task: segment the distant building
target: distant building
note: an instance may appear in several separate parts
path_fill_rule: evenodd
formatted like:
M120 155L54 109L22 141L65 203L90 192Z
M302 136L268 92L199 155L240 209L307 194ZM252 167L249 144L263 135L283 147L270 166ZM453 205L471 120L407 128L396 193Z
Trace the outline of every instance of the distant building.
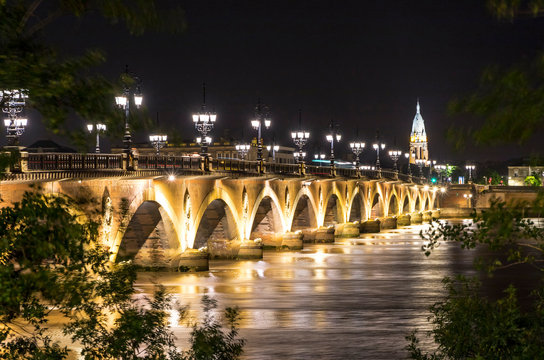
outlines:
M544 166L508 166L508 185L513 186L526 186L524 181L527 176L534 175L539 177L542 183L544 183Z
M415 164L417 160L422 159L426 161L429 159L428 148L428 144L427 137L425 129L424 121L420 113L420 107L418 99L416 109L416 113L413 121L412 130L410 136L410 143L409 160L411 164Z
M32 153L75 153L78 152L74 149L60 145L51 140L39 140L24 149L24 151Z

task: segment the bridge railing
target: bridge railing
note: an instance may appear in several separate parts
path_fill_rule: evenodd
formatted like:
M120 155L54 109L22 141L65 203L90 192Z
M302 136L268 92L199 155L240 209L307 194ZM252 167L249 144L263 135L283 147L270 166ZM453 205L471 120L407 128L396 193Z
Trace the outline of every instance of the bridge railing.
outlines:
M300 165L298 164L276 163L265 163L265 167L266 173L282 174L293 175L299 175L300 173Z
M251 161L236 159L212 159L212 166L213 170L233 172L254 173L258 173L258 161Z
M169 170L186 171L191 173L198 172L203 174L216 171L251 175L268 174L278 174L290 176L301 176L301 164L265 163L260 164L265 168L261 169L258 161L251 161L236 159L212 159L208 162L199 156L138 155L128 160L126 154L38 153L31 153L23 152L18 156L19 162L8 171L12 174L32 173L40 178L46 178L48 172L55 172L56 176L75 176L74 170L82 177L81 171L96 170L116 170L129 175L139 171L154 171ZM357 170L353 168L343 168L337 167L335 171L337 176L349 178L364 177L370 179L376 179L399 180L405 182L413 182L417 184L427 184L427 179L399 173L388 169L376 170ZM311 165L304 165L304 175L327 177L331 175L329 166L317 166ZM94 176L100 176L97 172Z
M138 158L138 169L173 169L200 170L200 157L186 156L178 156L156 155L140 155Z
M90 154L68 153L28 153L27 164L27 169L30 171L64 170L107 169L122 169L122 154Z

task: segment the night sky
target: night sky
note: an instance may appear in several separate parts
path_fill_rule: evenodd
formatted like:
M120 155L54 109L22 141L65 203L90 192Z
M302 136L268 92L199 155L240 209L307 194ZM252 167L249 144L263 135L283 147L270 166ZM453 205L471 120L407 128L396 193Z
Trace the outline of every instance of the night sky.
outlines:
M180 35L151 32L139 37L131 37L121 24L112 26L99 19L90 17L80 22L64 20L49 30L48 38L66 52L76 54L86 47L103 48L109 60L99 70L114 80L127 64L143 81L144 102L153 118L158 111L161 126L179 130L181 138L195 138L190 115L201 106L201 82L207 83L207 104L218 112L217 128L212 135L216 140L227 128L233 137L241 137L243 131L246 142L255 135L248 124L258 97L271 107L274 128L264 136L267 143L273 132L279 142L290 146L289 131L298 127L298 108L302 109L303 127L309 128L313 140L307 150L311 155L321 143L322 152L326 150L325 132L331 118L340 124L340 131L347 141L354 139L357 127L361 140L372 142L378 129L388 146L396 140L398 148L406 150L418 96L429 139L430 157L439 161L463 158L471 160L502 159L525 155L539 148L535 145L480 150L457 154L445 143L444 132L451 124L467 122L473 119L449 117L446 110L448 101L476 88L481 71L490 64L506 64L533 57L541 47L544 24L543 19L525 19L514 23L498 22L486 10L485 1L469 0L389 1L256 1L179 1L186 12L187 31ZM42 137L40 126L34 123L21 140L25 144ZM346 153L349 144L345 141L338 147ZM138 134L137 140L144 141L147 134ZM366 150L369 160L373 152Z

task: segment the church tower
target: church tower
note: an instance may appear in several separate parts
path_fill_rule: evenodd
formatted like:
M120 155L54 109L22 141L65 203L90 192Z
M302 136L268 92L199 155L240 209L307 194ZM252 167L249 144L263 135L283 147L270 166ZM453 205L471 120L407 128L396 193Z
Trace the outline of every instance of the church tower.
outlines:
M412 130L410 136L410 152L409 160L411 164L415 164L417 159L422 159L427 161L429 157L428 154L428 146L427 137L424 124L424 121L420 113L420 107L418 99L416 109L416 113L413 121Z

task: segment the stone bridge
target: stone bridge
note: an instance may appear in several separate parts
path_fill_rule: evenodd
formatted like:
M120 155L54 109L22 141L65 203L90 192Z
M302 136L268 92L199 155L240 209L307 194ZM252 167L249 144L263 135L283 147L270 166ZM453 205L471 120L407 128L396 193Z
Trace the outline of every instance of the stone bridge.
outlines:
M35 172L8 174L0 184L0 194L6 204L18 201L33 182L39 182L46 194L65 194L80 201L83 213L96 214L100 225L100 241L112 251L112 260L132 260L143 267L189 269L206 269L208 258L246 258L261 257L263 248L297 249L302 247L304 242L334 241L334 236L358 236L360 232L369 232L427 220L438 207L438 195L436 189L422 184L378 177L373 180L366 176L348 177L323 177L307 174L302 176L270 175L234 173L180 174L173 176L171 171L150 169L146 172L103 172L93 177L81 173Z

